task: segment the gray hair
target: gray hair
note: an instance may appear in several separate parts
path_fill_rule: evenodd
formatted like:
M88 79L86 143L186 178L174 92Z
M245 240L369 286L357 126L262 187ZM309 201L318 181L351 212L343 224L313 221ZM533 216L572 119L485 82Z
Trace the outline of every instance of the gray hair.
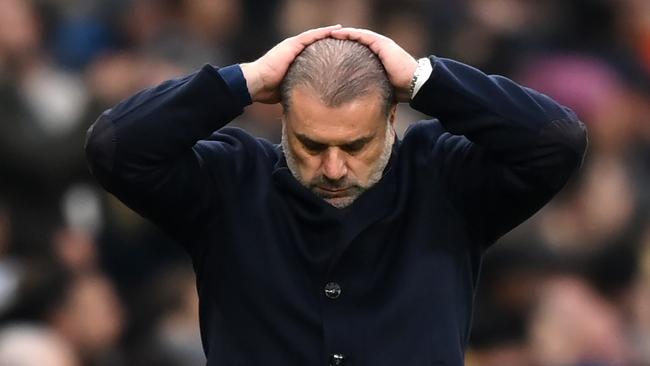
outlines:
M384 102L384 112L387 116L391 106L395 103L394 94L394 89L388 78L382 63L374 52L366 46L355 41L326 38L317 41L306 47L296 58L290 66L280 86L281 101L285 114L290 108L290 94L295 86L305 86L311 88L327 106L336 107L362 96L375 92L379 93Z

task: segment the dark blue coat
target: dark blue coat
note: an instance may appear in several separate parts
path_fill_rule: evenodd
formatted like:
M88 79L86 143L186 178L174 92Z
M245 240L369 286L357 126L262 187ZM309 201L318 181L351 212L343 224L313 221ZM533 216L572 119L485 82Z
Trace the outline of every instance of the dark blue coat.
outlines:
M401 141L397 141L382 180L362 195L347 209L337 210L299 184L288 169L280 148L240 129L223 127L242 112L245 103L214 67L206 66L196 73L138 93L104 113L89 131L86 150L92 172L106 189L177 239L191 256L197 277L203 345L210 365L236 366L285 365L327 365L333 353L344 355L345 366L432 365L461 366L470 330L473 296L477 283L482 254L497 238L533 214L554 196L580 164L586 145L585 129L574 113L545 96L499 76L491 76L452 60L431 57L433 72L410 106L437 119L418 122L411 126ZM329 296L323 290L331 282Z

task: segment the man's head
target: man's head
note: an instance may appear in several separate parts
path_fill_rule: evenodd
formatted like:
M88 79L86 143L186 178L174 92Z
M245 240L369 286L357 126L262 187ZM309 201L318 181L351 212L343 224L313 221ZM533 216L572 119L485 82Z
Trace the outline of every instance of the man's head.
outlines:
M379 180L389 159L394 138L393 124L395 112L394 90L378 57L367 47L356 42L328 38L312 43L298 56L290 67L281 86L281 97L284 113L282 142L288 166L296 178L305 186L334 206L341 208L349 205L363 192Z

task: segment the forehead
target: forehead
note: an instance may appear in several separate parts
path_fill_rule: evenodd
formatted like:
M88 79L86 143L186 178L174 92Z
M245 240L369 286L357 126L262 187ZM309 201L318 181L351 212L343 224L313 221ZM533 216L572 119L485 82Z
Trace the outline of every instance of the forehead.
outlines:
M386 120L383 111L383 101L379 93L373 93L361 96L350 101L334 107L326 105L314 92L307 88L298 87L291 91L291 104L286 116L287 128L295 133L304 135L319 141L332 143L349 141L372 134L384 127Z

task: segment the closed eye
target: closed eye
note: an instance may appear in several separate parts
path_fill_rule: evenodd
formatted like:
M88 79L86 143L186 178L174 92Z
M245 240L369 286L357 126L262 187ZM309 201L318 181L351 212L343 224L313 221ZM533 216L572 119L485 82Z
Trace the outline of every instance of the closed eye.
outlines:
M306 150L310 153L316 154L324 151L330 146L327 144L315 141L311 139L304 135L296 134L297 138ZM374 135L360 138L351 142L339 145L339 147L344 151L353 154L361 151L374 137Z
M361 138L349 143L341 145L340 148L349 153L355 153L360 151L372 140L373 136L369 136L367 137Z
M314 141L302 135L296 135L299 141L300 141L304 148L310 152L318 153L323 151L327 149L328 145Z
M358 152L362 150L366 145L368 141L355 141L355 142L342 145L341 144L341 149L347 152L352 153Z

